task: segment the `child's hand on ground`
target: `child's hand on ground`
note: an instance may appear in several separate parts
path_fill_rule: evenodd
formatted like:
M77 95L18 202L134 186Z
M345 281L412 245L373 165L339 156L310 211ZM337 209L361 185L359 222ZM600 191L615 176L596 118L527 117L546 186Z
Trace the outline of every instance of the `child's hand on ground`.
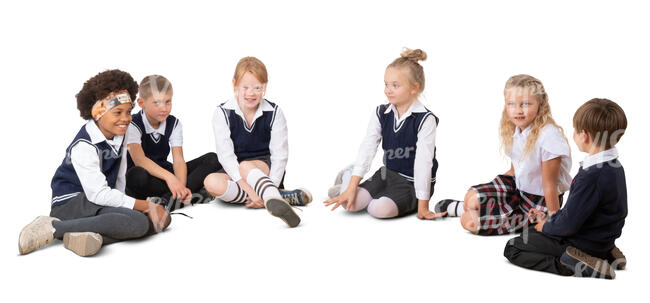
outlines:
M327 207L334 205L331 210L333 211L340 206L344 204L344 208L347 210L351 210L356 198L356 189L349 187L345 191L338 196L333 198L330 200L324 202L324 205Z
M430 220L440 218L446 215L447 213L448 212L444 212L437 214L427 209L425 210L418 210L417 217L420 219Z

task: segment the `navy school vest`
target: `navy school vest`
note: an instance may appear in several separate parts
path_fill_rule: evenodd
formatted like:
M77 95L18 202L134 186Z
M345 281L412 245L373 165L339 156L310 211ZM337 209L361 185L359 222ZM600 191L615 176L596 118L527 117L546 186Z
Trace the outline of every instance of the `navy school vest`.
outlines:
M273 108L273 111L263 111L262 116L258 117L249 128L244 119L233 110L224 108L222 103L218 108L223 112L227 124L230 130L230 137L233 143L234 148L234 152L239 162L252 158L270 155L269 145L271 138L271 132L278 106L270 101L266 100Z
M131 125L135 126L140 131L141 137L141 145L144 152L145 156L160 166L166 169L171 170L173 166L167 159L171 150L169 139L171 134L178 124L178 119L171 115L167 116L164 135L159 135L158 139L155 139L153 133L147 134L143 119L147 119L146 118L142 110L141 111L133 115ZM135 165L129 153L127 161L129 169Z
M384 150L383 163L389 169L398 173L410 181L414 181L414 171L415 157L417 149L418 134L425 120L433 118L437 126L439 119L433 113L428 110L421 113L413 113L404 120L397 124L393 111L385 113L386 109L390 105L384 104L377 107L376 113L381 125L382 141L382 149ZM434 183L438 166L438 162L436 158L436 149L434 149L434 154L431 178Z
M116 184L123 150L124 142L119 150L115 150L105 141L93 144L84 124L80 130L66 150L66 154L64 159L56 171L51 182L52 194L52 207L64 204L78 194L83 192L83 188L76 172L72 164L70 156L71 149L78 144L90 144L96 149L100 162L100 168L106 179L109 187L114 188Z

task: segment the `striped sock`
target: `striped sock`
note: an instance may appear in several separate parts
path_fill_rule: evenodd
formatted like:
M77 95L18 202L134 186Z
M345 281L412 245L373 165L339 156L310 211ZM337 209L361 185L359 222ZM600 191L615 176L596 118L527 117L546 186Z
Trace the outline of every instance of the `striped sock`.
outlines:
M282 198L277 187L269 177L264 174L260 169L254 169L249 172L246 181L255 191L260 198L265 201L270 198Z
M228 203L232 203L239 204L246 202L247 195L239 185L235 182L228 180L228 185L226 190L224 194L216 197L216 198Z

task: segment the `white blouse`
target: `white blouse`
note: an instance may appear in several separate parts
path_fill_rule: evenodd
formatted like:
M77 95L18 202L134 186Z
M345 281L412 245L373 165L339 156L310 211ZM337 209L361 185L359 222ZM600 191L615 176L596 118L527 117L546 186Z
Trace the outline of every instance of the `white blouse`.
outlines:
M522 131L519 127L516 127L513 137L513 141L512 148L508 155L511 159L514 170L516 185L518 190L533 194L540 196L544 196L542 181L542 163L561 156L561 166L558 181L558 195L569 190L571 182L570 170L572 163L571 159L570 148L567 141L561 133L560 129L550 124L542 128L533 149L527 155L523 155L526 144L531 131L531 125Z

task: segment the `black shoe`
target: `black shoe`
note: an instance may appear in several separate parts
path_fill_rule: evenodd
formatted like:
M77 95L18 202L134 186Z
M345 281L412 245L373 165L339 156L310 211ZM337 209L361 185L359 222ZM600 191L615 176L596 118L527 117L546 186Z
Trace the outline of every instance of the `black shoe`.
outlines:
M460 201L452 199L445 199L436 203L434 207L434 212L437 213L447 212L448 208L448 206L452 203L456 203L456 208L454 212L454 214L455 214L459 213L457 211L459 206L462 201ZM444 217L450 216L454 217L457 215L450 215L448 212Z

